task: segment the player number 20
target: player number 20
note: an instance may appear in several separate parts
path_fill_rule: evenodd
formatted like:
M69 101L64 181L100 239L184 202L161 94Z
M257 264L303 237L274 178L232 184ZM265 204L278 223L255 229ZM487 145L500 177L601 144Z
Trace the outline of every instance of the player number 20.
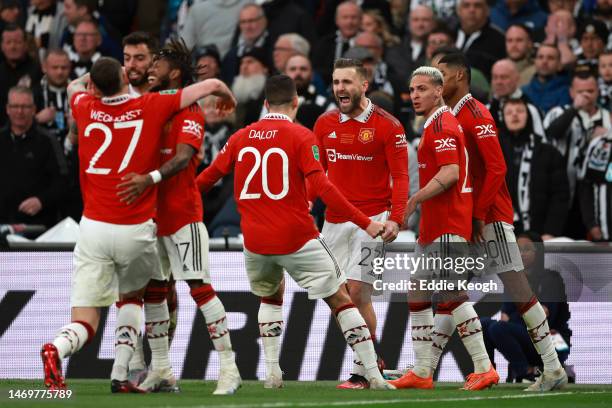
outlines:
M89 137L94 130L98 130L102 132L104 136L104 140L102 144L90 160L89 166L86 170L86 173L103 175L107 175L111 172L111 168L96 168L95 166L98 161L112 143L113 135L112 130L105 124L97 122L92 122L86 128L84 134L85 137ZM113 129L122 129L133 128L134 130L129 144L118 170L118 174L127 167L134 153L143 128L143 119L123 122L117 122L113 123Z
M247 176L239 198L240 200L257 199L261 198L261 193L248 193L250 183L261 166L262 173L261 177L263 190L266 196L273 200L279 200L283 198L288 194L289 188L289 179L288 174L289 164L289 160L286 152L279 148L269 148L262 156L258 150L252 147L246 147L240 150L238 157L238 161L242 161L243 156L249 153L253 155L255 159L255 164ZM277 154L282 159L282 189L280 193L276 194L271 192L268 183L268 160L272 154Z

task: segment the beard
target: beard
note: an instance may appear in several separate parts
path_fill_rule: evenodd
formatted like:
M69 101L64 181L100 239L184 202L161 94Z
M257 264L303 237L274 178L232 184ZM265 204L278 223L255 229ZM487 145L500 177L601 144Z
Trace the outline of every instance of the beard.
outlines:
M296 90L298 94L298 95L302 95L306 93L308 89L310 82L309 80L298 75L294 78L294 82L296 86Z
M170 87L170 79L167 75L166 77L158 78L158 83L150 87L149 92L157 92L169 89ZM132 86L136 86L133 83Z
M134 72L138 73L139 72L135 70L131 70L128 72L126 72L128 79L129 83L134 87L139 87L146 84L148 81L148 76L146 72L139 77L135 79L131 79L130 76L130 72L134 71Z
M334 95L337 105L342 113L347 115L356 110L359 108L362 95L360 94L352 94L354 95L349 95L350 99L350 104L346 106L344 106L340 103L340 99L335 95Z
M238 103L245 103L251 100L257 100L261 95L265 87L266 77L264 74L257 74L246 77L247 76L239 75L235 77L232 87L232 91L234 94Z

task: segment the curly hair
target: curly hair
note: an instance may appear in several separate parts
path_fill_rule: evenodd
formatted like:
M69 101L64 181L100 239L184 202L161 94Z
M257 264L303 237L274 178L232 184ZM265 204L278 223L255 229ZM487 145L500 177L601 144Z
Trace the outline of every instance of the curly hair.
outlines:
M194 69L193 64L192 53L182 38L173 38L158 51L155 56L155 60L164 60L168 62L171 69L179 69L181 73L181 86L184 87L193 82Z

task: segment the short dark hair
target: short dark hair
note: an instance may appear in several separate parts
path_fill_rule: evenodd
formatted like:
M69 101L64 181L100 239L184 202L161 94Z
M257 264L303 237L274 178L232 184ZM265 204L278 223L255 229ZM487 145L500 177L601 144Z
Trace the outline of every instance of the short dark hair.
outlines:
M276 106L289 104L297 94L295 83L290 77L280 74L282 75L275 75L268 78L265 85L265 98L268 102L269 105Z
M130 45L135 46L141 44L145 44L148 48L151 53L156 53L159 48L159 43L157 39L146 32L142 31L135 31L125 36L122 42L123 47Z
M90 71L90 77L93 83L104 96L110 96L116 94L121 90L123 70L121 64L115 59L108 57L100 57L93 65Z
M452 45L448 45L450 46L443 46L436 49L432 54L432 61L436 56L440 55L444 56L449 54L453 54L459 52L460 52L459 49Z
M90 15L94 13L98 8L98 0L74 0L75 6L78 7L86 7L88 12Z
M460 52L454 52L444 55L439 61L439 63L443 63L454 68L458 68L464 71L469 85L471 81L471 69L468 61L464 53Z
M60 48L52 48L48 50L47 50L45 54L44 61L45 61L52 55L65 57L65 58L69 59L69 55L64 49Z
M21 31L25 40L27 36L26 33L26 31L20 26L18 24L10 23L11 24L7 24L2 31L2 37L5 32L10 32Z
M596 83L598 79L598 75L595 71L595 68L587 64L582 64L575 67L572 77L572 81L577 78L583 80L592 78Z
M506 33L510 28L515 27L521 29L527 34L529 39L533 42L534 41L533 36L533 32L529 27L524 24L520 23L516 23L512 24L507 28Z
M333 69L354 68L359 75L363 78L367 78L367 73L362 61L357 59L343 58L338 58L334 63Z
M556 44L548 43L541 43L539 47L538 46L538 50L545 47L551 48L555 50L560 61L561 57L561 52L557 46ZM537 51L536 52L537 54Z
M434 26L434 27L430 32L428 35L441 33L446 35L450 38L455 42L456 38L456 36L454 32L447 27L447 24L440 21L437 21Z
M178 39L172 39L156 53L155 59L162 59L167 61L171 69L178 69L181 73L181 86L183 87L189 85L193 80L193 62L191 50L187 46L183 39L179 37Z

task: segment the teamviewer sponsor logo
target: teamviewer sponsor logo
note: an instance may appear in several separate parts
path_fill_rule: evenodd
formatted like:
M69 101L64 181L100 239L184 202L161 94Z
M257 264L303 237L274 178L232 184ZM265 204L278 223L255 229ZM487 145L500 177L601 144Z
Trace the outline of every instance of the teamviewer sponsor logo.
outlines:
M486 138L489 137L495 137L496 135L495 131L492 124L488 124L490 125L479 125L475 126L476 134L476 136L480 139Z
M456 150L456 144L454 139L452 138L445 138L443 139L439 139L435 140L435 144L436 144L435 148L436 152L441 152L445 151Z
M369 162L373 160L373 156L365 156L357 154L345 154L339 153L334 149L326 149L327 153L327 157L329 162L335 162L340 160L359 161L364 161Z

